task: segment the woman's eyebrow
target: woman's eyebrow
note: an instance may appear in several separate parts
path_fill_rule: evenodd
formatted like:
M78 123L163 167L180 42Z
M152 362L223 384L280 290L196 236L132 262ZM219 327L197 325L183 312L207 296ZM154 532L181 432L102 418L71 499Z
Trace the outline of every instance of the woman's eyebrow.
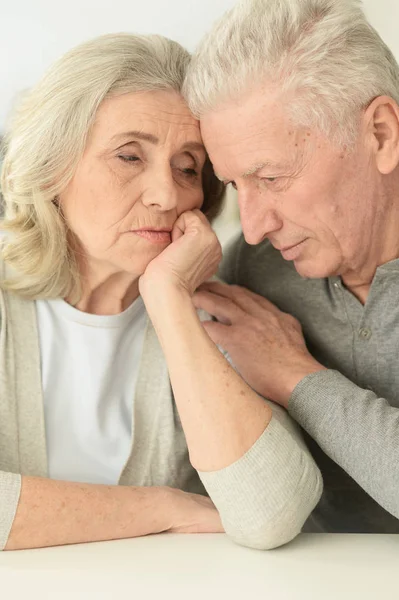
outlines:
M133 130L131 131L117 134L112 137L110 141L113 142L122 142L125 140L131 140L134 138L139 140L148 142L154 145L159 144L159 138L152 134L137 130ZM183 151L200 151L206 154L205 146L201 143L196 141L188 141L178 150Z
M110 141L112 142L117 141L121 141L129 139L134 138L151 143L151 144L155 145L159 143L159 139L152 134L137 130L133 130L131 131L117 134L112 137Z
M204 153L207 153L203 144L199 142L191 141L193 142L186 142L181 148L182 151L191 151L189 150L196 151L200 151Z

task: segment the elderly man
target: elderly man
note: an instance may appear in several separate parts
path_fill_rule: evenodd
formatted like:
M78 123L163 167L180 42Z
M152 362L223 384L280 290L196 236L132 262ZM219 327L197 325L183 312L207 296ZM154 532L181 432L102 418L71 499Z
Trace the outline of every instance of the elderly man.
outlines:
M308 434L308 444L324 475L325 492L307 525L308 530L338 532L399 532L399 104L399 68L392 54L366 19L357 0L254 0L240 3L215 26L196 53L184 90L191 108L201 120L202 135L219 178L237 188L243 235L228 251L222 269L222 278L239 286L208 283L196 296L196 304L218 318L206 326L211 338L226 349L242 375L256 391L286 408Z

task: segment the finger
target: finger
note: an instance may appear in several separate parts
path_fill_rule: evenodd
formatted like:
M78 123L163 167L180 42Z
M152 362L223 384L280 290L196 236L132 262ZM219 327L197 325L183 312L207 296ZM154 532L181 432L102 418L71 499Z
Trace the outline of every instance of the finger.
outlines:
M232 286L223 282L215 280L211 280L203 283L201 285L198 289L199 291L202 290L209 291L219 295L228 298L232 296L230 289Z
M208 220L202 212L198 210L188 210L180 214L175 223L175 225L184 231L188 228L193 226L198 227L205 230L213 231Z
M183 237L185 230L183 226L183 222L178 224L177 220L173 227L171 234L171 238L172 242L176 242L178 240L182 237Z
M201 236L208 236L210 240L218 242L217 237L205 215L198 210L191 211L184 211L175 222L172 232L172 239L173 241L176 235L176 240L184 234L190 233L201 234Z
M224 297L205 291L196 291L193 296L193 303L195 307L203 310L214 317L220 322L227 325L233 324L240 320L245 316L242 310L229 298Z
M193 218L193 214L192 211L185 211L178 217L174 224L172 231L172 241L175 241L184 235L186 231L190 224L190 222Z
M197 209L193 209L195 210L191 211L194 215L198 217L201 222L205 225L209 226L210 228L210 223L208 219L204 213L201 210Z
M259 316L265 310L266 310L276 315L281 314L281 311L271 302L262 296L242 286L230 285L216 281L208 281L210 282L205 282L197 289L200 291L205 290L232 300L244 311L254 316Z
M202 325L205 330L210 338L216 345L226 349L225 346L229 331L228 330L232 328L227 325L214 321L202 321Z

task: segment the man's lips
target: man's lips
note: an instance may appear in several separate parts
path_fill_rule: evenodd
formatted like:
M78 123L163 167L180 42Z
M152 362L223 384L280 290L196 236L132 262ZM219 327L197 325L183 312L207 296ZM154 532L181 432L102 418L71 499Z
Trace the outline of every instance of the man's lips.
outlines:
M276 249L281 252L285 252L295 247L304 241L304 240L301 241L296 243L288 246L280 247L277 246L273 244L275 248Z
M281 252L282 255L285 260L295 260L299 255L302 250L302 245L306 242L307 238L306 238L302 240L301 241L291 245L283 247L279 247L273 244L274 247Z

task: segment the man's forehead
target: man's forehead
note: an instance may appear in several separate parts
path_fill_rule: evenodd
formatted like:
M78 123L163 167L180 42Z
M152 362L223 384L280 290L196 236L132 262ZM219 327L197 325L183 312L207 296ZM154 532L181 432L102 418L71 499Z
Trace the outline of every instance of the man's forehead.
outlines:
M259 111L243 119L233 119L234 111L225 111L211 113L201 121L201 130L204 142L218 177L223 181L239 177L245 178L255 174L261 170L270 174L277 175L297 168L309 154L311 147L311 140L310 133L303 128L293 125L289 118L280 110L273 114L269 112Z
M226 149L238 146L249 150L269 146L272 152L277 147L286 145L290 137L294 137L298 128L293 125L288 116L282 109L271 106L254 106L252 102L245 106L235 107L235 105L227 106L204 115L201 119L200 125L205 144L207 144L212 148L224 147ZM263 160L274 160L273 154Z
M232 173L237 177L245 178L254 175L259 171L267 171L276 174L284 172L296 165L303 154L303 146L299 140L299 134L291 133L286 131L270 130L264 126L257 129L256 133L240 130L239 126L235 132L229 132L226 136L218 135L217 129L204 136L204 141L218 177L222 180L229 179Z

